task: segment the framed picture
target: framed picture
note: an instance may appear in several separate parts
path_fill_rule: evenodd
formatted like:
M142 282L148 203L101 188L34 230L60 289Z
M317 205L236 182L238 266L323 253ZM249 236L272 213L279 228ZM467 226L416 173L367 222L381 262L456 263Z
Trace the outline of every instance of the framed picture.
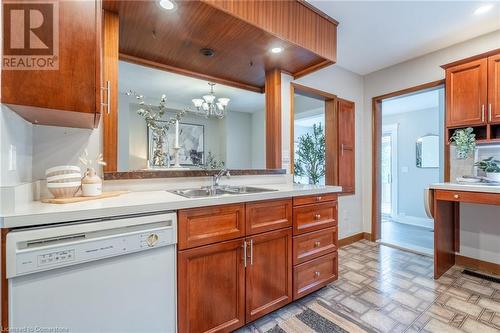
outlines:
M182 165L195 165L204 164L205 160L204 149L204 126L199 124L179 123L179 163ZM169 150L172 163L174 160L174 152L173 148L175 143L175 126L169 130L168 134Z

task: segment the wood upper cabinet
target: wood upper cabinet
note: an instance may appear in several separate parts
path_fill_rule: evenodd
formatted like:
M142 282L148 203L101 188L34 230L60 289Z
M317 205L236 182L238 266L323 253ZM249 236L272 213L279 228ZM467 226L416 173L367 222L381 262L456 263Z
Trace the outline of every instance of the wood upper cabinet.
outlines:
M245 269L243 261L243 239L239 239L196 248L178 252L178 332L183 333L216 332L231 332L245 324Z
M292 226L292 199L268 200L259 202L255 202L246 204L246 231L247 235L251 235L264 232Z
M342 193L355 193L355 106L354 102L340 99L338 101L338 185L342 187Z
M92 128L96 126L100 115L101 101L101 8L101 1L58 1L58 16L59 20L58 35L55 36L59 46L58 69L50 70L9 70L2 67L2 90L1 95L2 103L6 104L28 121L39 124L87 128Z
M500 54L488 57L488 113L489 122L494 123L500 123Z
M248 246L247 255L246 286L246 318L247 322L252 321L291 302L293 297L292 284L292 230L289 228L257 235L247 239Z
M454 127L485 124L487 120L486 113L488 89L488 62L486 57L481 59L475 60L446 68L446 123L447 127Z

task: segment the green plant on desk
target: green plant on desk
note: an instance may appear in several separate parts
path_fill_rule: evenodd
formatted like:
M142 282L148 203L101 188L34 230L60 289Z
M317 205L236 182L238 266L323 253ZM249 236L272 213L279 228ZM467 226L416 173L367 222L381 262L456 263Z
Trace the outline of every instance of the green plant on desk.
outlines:
M486 173L500 173L500 161L495 159L492 155L491 157L484 159L481 161L474 164L476 166L481 170L485 172Z

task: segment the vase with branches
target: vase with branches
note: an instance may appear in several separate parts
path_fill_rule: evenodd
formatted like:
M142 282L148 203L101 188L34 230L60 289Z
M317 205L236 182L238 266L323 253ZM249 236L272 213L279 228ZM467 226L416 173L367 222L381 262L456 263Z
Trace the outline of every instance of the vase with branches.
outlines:
M294 168L295 175L302 177L307 177L309 184L318 184L325 173L325 135L321 123L317 124L313 124L312 133L306 133L298 138L298 147L295 155Z
M167 132L169 128L182 118L189 109L184 109L176 113L176 115L172 117L167 117L166 114L167 110L166 103L166 96L164 93L161 97L158 107L146 103L143 96L134 91L131 90L127 92L127 96L134 96L139 104L138 114L144 118L147 126L151 130L153 146L151 160L150 162L153 167L170 167L170 157L167 139Z

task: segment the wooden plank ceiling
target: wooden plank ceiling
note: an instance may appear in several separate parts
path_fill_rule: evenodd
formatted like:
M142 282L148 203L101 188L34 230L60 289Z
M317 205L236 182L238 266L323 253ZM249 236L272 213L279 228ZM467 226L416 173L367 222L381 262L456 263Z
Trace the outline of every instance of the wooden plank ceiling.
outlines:
M116 1L104 0L103 9L119 13L120 23L119 49L122 59L141 59L150 64L158 64L192 73L199 73L207 77L217 78L235 86L256 91L263 91L265 83L265 71L277 68L294 75L303 74L335 62L336 48L336 25L334 21L324 22L325 18L298 2L300 9L307 10L306 15L300 15L304 19L302 35L295 27L290 29L299 32L281 39L277 37L285 26L301 25L300 21L290 22L287 13L292 8L274 6L273 17L286 23L277 26L266 23L257 28L260 21L244 16L245 11L238 7L237 13L231 13L232 8L222 8L219 3L210 4L199 1L177 1L177 9L173 11L162 10L157 1ZM208 57L199 52L203 48L212 48L216 55ZM273 54L268 50L275 46L281 46L285 50L280 54ZM310 41L317 38L329 41L315 44ZM313 17L310 12L314 13L320 22L311 21ZM279 16L276 10L284 11Z

